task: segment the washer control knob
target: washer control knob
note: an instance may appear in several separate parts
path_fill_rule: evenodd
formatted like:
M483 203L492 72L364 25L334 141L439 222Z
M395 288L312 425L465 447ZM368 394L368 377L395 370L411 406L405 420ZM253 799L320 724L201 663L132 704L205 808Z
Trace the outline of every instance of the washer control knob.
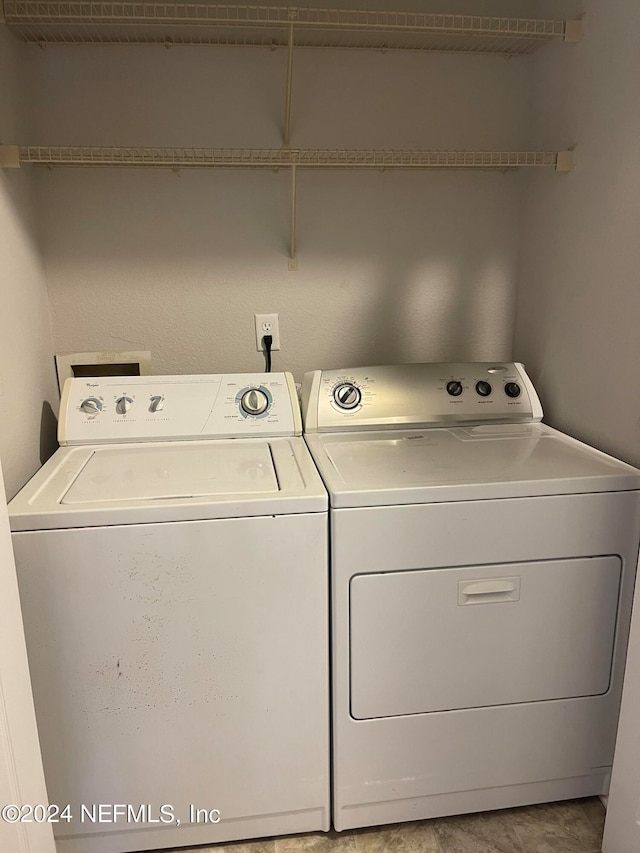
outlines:
M456 380L451 381L447 382L446 389L448 394L453 397L457 397L461 395L463 391L463 387L461 382Z
M164 396L160 395L153 395L150 399L149 412L153 413L160 412L164 409Z
M478 381L475 387L476 391L480 396L485 397L489 396L492 391L492 387L490 383L486 381Z
M519 384L514 382L507 382L504 389L507 396L511 398L516 398L520 396L521 392L521 388Z
M258 389L252 389L245 392L241 399L241 406L243 411L248 415L257 416L263 414L268 408L269 404L269 400L265 393Z
M127 396L122 396L116 400L116 412L123 415L127 413L133 403L133 399Z
M335 402L342 410L350 410L354 409L360 404L362 397L360 389L352 383L342 383L333 390L333 397Z
M80 405L80 409L87 414L94 415L98 413L102 410L102 401L97 398L93 397L85 398Z

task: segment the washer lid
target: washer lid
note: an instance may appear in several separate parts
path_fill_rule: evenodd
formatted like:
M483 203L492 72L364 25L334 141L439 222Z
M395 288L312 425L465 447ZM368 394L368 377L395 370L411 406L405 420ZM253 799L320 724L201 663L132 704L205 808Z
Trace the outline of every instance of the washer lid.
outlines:
M229 518L268 516L327 511L327 494L302 437L283 438L149 443L68 447L60 448L9 504L10 529L16 531Z
M625 490L640 488L640 471L633 468L541 424L512 424L415 431L366 432L351 434L307 435L306 439L330 493L332 507L349 507L385 505Z
M236 495L279 492L278 483L268 442L220 442L207 444L185 444L172 447L134 446L123 449L101 448L95 450L62 498L61 504L98 504L111 501L152 500L175 498L180 499L204 496Z

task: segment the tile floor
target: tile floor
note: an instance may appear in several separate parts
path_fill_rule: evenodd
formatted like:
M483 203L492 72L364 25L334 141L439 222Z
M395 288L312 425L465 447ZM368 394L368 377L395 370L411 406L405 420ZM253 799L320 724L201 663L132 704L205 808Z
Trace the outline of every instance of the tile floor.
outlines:
M444 818L336 833L318 833L194 848L182 848L174 853L388 853L498 853L600 853L605 811L598 798L589 798L492 812Z

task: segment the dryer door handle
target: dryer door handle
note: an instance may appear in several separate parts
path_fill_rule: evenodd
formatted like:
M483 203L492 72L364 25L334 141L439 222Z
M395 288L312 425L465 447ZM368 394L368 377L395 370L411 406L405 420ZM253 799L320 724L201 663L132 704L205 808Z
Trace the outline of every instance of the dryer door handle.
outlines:
M520 578L492 578L488 579L469 581L461 581L458 585L458 605L518 601L520 597Z

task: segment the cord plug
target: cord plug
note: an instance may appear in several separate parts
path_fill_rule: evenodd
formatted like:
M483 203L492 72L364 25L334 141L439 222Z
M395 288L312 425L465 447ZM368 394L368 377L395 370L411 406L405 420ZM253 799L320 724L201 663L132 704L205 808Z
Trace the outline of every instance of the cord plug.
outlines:
M263 348L265 355L265 372L271 372L271 349L273 341L273 335L264 335L262 339Z

